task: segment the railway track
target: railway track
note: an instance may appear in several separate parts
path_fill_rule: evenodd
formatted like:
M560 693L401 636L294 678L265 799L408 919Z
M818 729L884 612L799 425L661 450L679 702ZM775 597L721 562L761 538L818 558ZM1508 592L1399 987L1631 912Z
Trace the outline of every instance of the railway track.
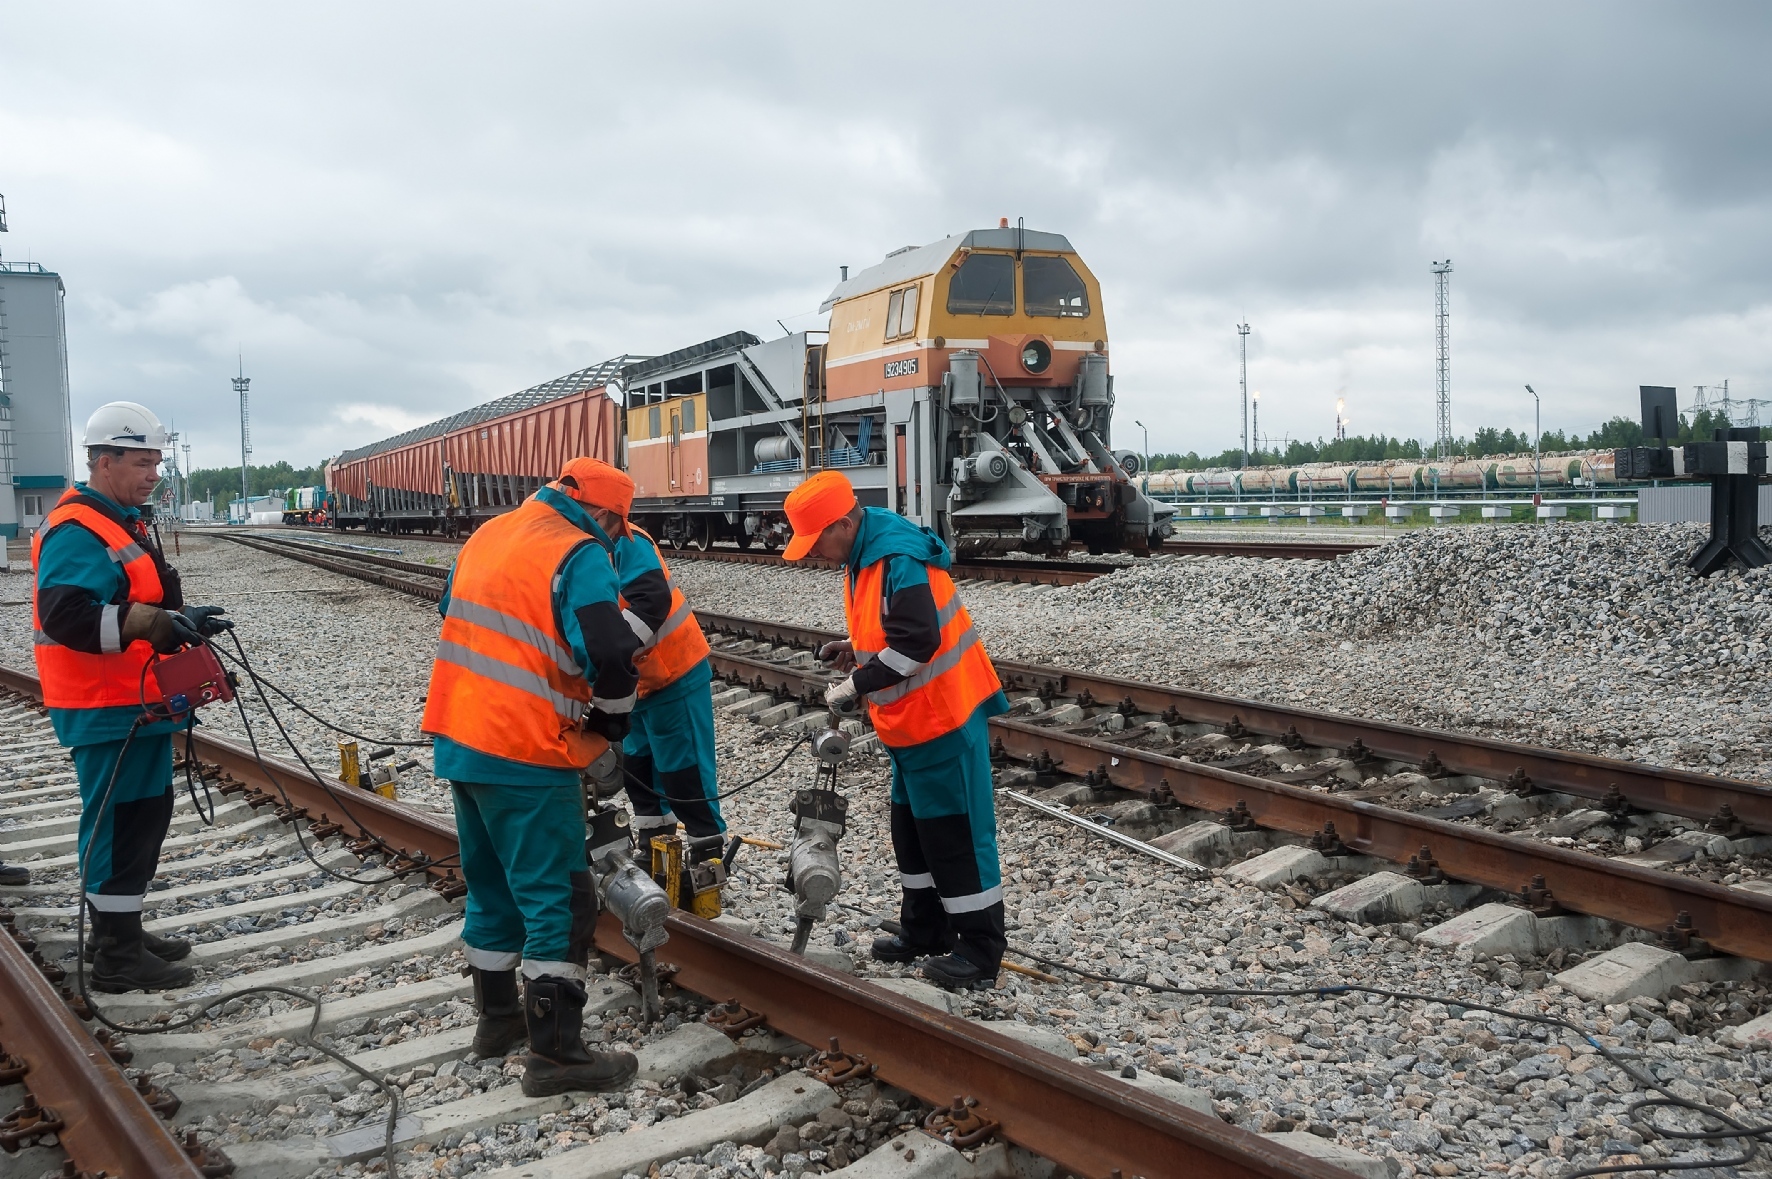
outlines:
M1410 879L1431 889L1448 879L1516 900L1538 919L1574 913L1652 932L1678 952L1717 952L1772 963L1772 894L1706 880L1689 869L1722 847L1761 857L1772 850L1772 789L1750 782L1163 686L1071 669L998 661L998 670L1021 713L992 720L1000 754L1033 787L1073 778L1102 795L1125 790L1174 811L1160 826L1188 816L1208 825L1191 840L1173 841L1208 862L1223 863L1278 838L1311 843L1318 859L1275 865L1276 880L1347 875L1380 862L1409 865ZM732 684L815 713L828 676L810 655L835 632L698 612L705 629L729 636L715 651L716 670ZM353 570L350 562L301 554L301 559L437 600L439 568L354 554L378 568ZM1573 835L1600 829L1650 845L1620 857L1575 851ZM1403 888L1409 906L1441 894ZM379 572L384 566L426 577L417 581ZM242 541L287 556L283 546Z
M262 996L229 1002L191 1030L141 1034L101 1045L60 983L73 966L74 842L79 799L65 752L54 742L32 675L0 667L1 795L9 804L0 857L31 862L33 883L8 891L0 958L0 1041L24 1077L12 1105L33 1098L54 1120L6 1143L23 1151L3 1173L34 1176L60 1168L127 1179L161 1176L284 1179L380 1166L389 1111L382 1092L314 1053L303 1037L310 1018L335 1047L401 1095L392 1137L399 1164L429 1172L432 1152L475 1140L526 1177L617 1176L801 1126L831 1165L876 1146L885 1161L949 1150L916 1126L963 1095L961 1133L990 1121L1002 1146L967 1142L978 1179L1015 1174L1162 1175L1193 1169L1221 1175L1330 1178L1341 1173L1315 1159L911 999L789 954L784 946L677 913L657 957L670 976L662 1024L637 1023L637 991L612 974L592 978L591 1037L633 1047L642 1061L639 1082L627 1095L524 1098L504 1060L476 1061L467 1051L473 1021L468 984L455 967L462 887L449 866L459 850L447 819L309 774L234 740L197 731L197 771L219 792L213 829L180 807L150 899L149 928L193 939L197 984L181 994L97 996L107 1018L151 1025L196 1000L270 984L317 993L320 1012ZM392 864L407 874L367 887L327 878L319 864L338 872ZM717 1001L760 1025L733 1037L704 1019ZM606 913L597 944L612 960L636 957ZM855 1103L886 1084L904 1108ZM818 1057L805 1044L840 1045L841 1056Z
M1196 692L1073 670L999 660L997 669L1017 708L991 722L1000 761L1027 787L1077 779L1102 799L1122 790L1179 813L1170 822L1141 811L1134 826L1174 826L1185 818L1205 826L1166 847L1218 867L1284 836L1310 854L1251 877L1281 884L1300 878L1363 874L1379 862L1404 865L1413 887L1397 886L1370 913L1409 920L1446 880L1478 886L1490 895L1515 898L1540 918L1573 913L1654 932L1677 950L1704 949L1772 963L1772 895L1672 871L1721 839L1751 855L1772 851L1772 839L1745 833L1772 831L1772 790L1758 784ZM715 667L734 684L814 708L830 678L810 655L836 633L697 612L705 629L727 637L715 645ZM1573 851L1555 831L1593 818L1649 831L1688 819L1697 839L1666 839L1665 867L1656 867L1655 846L1633 860ZM1533 835L1507 832L1481 822L1496 811L1543 820ZM1383 778L1402 789L1361 789Z
M957 579L998 581L1021 584L1072 585L1115 572L1138 559L1130 557L1126 563L1090 563L1061 560L972 558L955 562L952 572ZM1170 540L1162 545L1163 556L1216 556L1275 559L1331 560L1376 546L1369 542L1227 541ZM673 559L709 560L730 563L780 566L787 563L777 552L715 545L703 549L692 546L672 550ZM294 544L289 530L266 529L257 535ZM461 538L422 536L425 542L461 544ZM799 567L830 567L824 562L809 560L796 563ZM232 540L239 534L226 534Z

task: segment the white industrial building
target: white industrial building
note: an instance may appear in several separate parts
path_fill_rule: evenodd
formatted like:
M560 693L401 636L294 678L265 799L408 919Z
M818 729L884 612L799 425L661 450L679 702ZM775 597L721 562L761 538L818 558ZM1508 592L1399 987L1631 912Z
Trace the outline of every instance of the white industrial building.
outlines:
M0 535L13 538L36 528L74 478L64 307L64 289L59 275L36 263L0 261Z

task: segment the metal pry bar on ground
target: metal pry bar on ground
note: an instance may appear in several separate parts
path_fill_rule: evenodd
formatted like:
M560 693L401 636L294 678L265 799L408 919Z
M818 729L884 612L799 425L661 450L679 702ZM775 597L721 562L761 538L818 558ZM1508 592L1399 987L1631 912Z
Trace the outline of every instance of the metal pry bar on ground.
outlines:
M1041 801L1013 790L1003 790L1004 794L1018 803L1060 820L1070 823L1132 850L1176 867L1204 875L1211 875L1211 869L1094 822L1077 816L1062 808Z

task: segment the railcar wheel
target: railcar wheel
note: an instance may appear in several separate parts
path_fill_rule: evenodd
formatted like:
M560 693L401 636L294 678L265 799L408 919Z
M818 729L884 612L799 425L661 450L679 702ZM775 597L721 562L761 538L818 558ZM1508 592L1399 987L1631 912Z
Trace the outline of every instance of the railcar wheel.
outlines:
M706 552L712 546L712 530L707 519L703 517L695 517L690 521L687 531L689 544L699 552Z

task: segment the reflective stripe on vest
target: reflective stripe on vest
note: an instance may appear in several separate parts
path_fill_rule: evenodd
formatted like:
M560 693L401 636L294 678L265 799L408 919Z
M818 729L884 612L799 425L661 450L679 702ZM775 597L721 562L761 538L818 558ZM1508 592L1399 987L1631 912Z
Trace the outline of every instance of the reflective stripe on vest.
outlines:
M570 676L583 676L583 670L576 662L569 649L558 642L548 633L513 616L480 604L452 596L448 609L448 616L460 618L538 648L550 656L561 671Z
M642 698L667 686L707 658L710 649L685 595L678 586L653 538L642 529L630 524L630 531L653 547L671 595L669 615L634 655L634 665L640 676L637 694Z
M596 543L552 507L534 498L479 527L462 548L450 584L450 600L437 646L422 729L488 755L524 764L582 770L608 747L603 737L580 730L580 720L593 692L555 619L553 599L562 566L582 546Z
M868 695L870 718L882 743L900 748L933 740L961 728L983 702L1000 690L1000 682L950 576L943 570L931 566L927 572L941 630L940 644L930 660L904 681ZM862 569L846 586L845 609L857 661L874 658L888 646L884 629L886 560Z
M124 649L100 653L80 652L59 643L43 632L38 604L39 591L33 587L33 651L46 707L86 709L161 703L163 697L153 676L143 673L157 658L147 641L137 640ZM74 524L95 535L128 580L126 602L156 605L164 598L164 588L152 557L135 534L87 500L78 489L70 488L60 499L32 540L32 572L40 569L42 544L55 528ZM117 604L107 604L101 639L115 643Z

